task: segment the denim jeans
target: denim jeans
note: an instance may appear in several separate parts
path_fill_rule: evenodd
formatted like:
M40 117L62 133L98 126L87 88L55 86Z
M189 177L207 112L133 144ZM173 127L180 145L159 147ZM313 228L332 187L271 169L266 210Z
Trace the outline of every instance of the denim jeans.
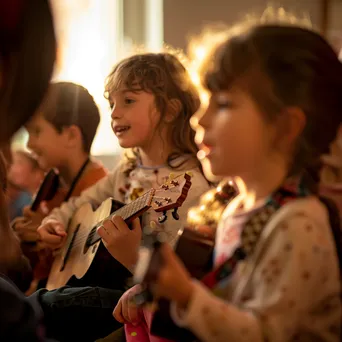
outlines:
M46 335L61 342L72 342L76 341L85 342L92 342L99 338L104 337L123 325L116 321L112 315L113 310L121 296L123 292L119 290L112 290L99 287L83 287L77 288L66 286L56 290L48 291L44 289L39 290L28 298L31 300L38 300L44 312L44 319L46 330Z

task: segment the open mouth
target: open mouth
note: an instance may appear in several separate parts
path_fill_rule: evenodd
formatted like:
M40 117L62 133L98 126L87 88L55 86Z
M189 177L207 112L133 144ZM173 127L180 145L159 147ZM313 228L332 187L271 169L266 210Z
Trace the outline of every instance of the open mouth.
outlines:
M114 127L114 132L116 135L120 135L126 132L130 129L130 126L118 126Z

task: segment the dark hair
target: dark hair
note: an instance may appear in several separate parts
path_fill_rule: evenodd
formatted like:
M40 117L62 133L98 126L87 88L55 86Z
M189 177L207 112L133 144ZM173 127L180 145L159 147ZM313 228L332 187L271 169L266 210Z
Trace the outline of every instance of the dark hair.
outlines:
M234 85L244 87L249 93L264 114L267 121L275 120L286 107L299 107L306 114L306 125L298 141L288 176L304 173L306 179L310 179L312 187L318 180L319 157L327 151L330 143L334 140L342 115L342 65L332 47L318 34L308 29L290 25L276 25L259 24L248 28L238 34L227 39L215 50L204 76L204 85L211 91L226 90Z
M59 82L57 83L52 83L41 108L44 118L54 126L58 132L62 131L64 127L68 127L74 125L80 129L82 136L84 152L89 153L100 121L99 110L93 98L85 88L80 85L68 82Z
M0 90L0 144L7 143L13 133L19 129L35 112L42 100L48 87L52 73L56 54L56 45L52 15L48 0L14 0L14 1L0 1L0 54L1 76L3 80Z
M186 154L196 156L198 149L194 141L195 133L189 123L190 118L197 110L200 104L198 92L191 80L190 76L184 66L176 56L170 53L145 53L143 54L137 54L123 60L116 65L108 77L105 88L105 97L109 99L110 94L116 91L125 89L135 91L143 91L151 93L155 96L155 101L157 108L161 114L161 119L165 116L172 100L177 100L179 107L179 111L177 116L170 125L170 131L174 151L168 158L167 163L170 168L180 167L180 164L176 165L172 162L178 157Z

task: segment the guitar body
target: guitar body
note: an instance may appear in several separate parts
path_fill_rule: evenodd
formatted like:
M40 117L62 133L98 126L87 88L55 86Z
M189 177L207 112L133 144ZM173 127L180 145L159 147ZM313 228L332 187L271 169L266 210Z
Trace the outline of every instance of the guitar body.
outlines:
M103 202L95 212L90 204L86 203L79 208L73 217L68 228L68 239L64 247L56 255L48 278L47 285L48 290L56 289L69 283L71 279L75 286L78 282L71 278L82 279L89 269L93 261L102 242L100 240L88 248L86 245L88 237L92 229L99 222L106 218L113 212L123 205L119 202L115 201L110 198ZM105 253L109 253L104 249L100 248ZM72 242L72 248L69 247ZM89 282L87 285L90 286Z
M180 257L189 272L193 278L200 279L212 269L212 257L214 246L213 234L206 234L202 231L200 229L196 230L189 228L185 228L182 233L179 239L175 250L176 254ZM178 327L171 318L170 313L170 302L164 299L160 299L152 320L150 331L152 335L161 336L168 339L181 342L184 341L196 341L197 339L192 332L186 329Z
M97 234L96 230L101 224L106 219L110 220L114 214L122 217L127 224L129 225L133 219L139 217L150 208L154 209L157 213L162 213L161 222L167 220L166 211L173 209L172 215L175 219L179 218L177 211L184 201L191 186L191 176L186 173L177 176L169 180L157 189L151 189L135 200L130 203L125 205L110 198L102 203L100 207L94 211L90 204L86 203L79 208L74 215L69 225L68 230L67 240L65 244L55 257L48 279L46 288L50 290L58 288L67 284L73 286L99 286L114 289L123 290L127 277L132 275L125 267L112 257L101 242L101 237Z
M192 215L188 215L188 226L179 232L180 236L176 246L175 251L193 278L200 279L212 269L213 252L215 241L216 228L220 217L227 204L237 193L235 187L229 183L224 183L215 190L211 190L202 196L200 204L192 209ZM153 314L150 330L151 334L175 341L197 341L196 336L190 331L175 325L170 315L170 304L168 300L164 299L159 299L157 303L157 308ZM162 258L158 252L159 243L152 242L147 246L141 248L142 252L137 267L135 275L135 279L137 283L144 283L148 285L157 279L159 272L159 268L162 267L163 262ZM145 298L150 298L148 293ZM189 218L193 216L195 220ZM151 250L149 253L145 250Z

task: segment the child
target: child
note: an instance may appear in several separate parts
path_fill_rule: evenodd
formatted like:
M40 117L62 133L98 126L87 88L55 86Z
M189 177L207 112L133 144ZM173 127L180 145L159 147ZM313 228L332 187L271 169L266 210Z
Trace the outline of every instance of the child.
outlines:
M8 179L9 185L8 189L10 200L10 220L23 215L23 208L31 203L32 197L37 191L41 182L42 182L44 175L43 169L39 167L39 165L35 158L29 153L22 150L18 150L13 152L13 160L8 171Z
M42 241L53 248L60 247L65 235L65 226L77 208L86 202L90 202L94 205L98 205L111 196L117 200L127 203L133 200L152 187L157 188L167 180L171 172L178 174L187 171L193 171L192 184L188 196L179 211L181 221L185 219L185 214L187 210L209 186L201 171L196 158L197 149L193 140L194 133L190 126L188 121L191 115L197 110L199 102L197 93L185 69L175 56L167 53L136 55L124 60L117 65L109 76L106 88L106 93L112 109L112 128L122 148L131 148L131 153L126 155L126 159L107 177L93 187L84 192L80 197L72 199L54 211L44 219L43 224L39 229ZM157 225L156 229L161 230L167 234L168 241L173 245L176 241L179 224L175 225L171 215L164 224L159 224L156 213L149 211L144 217L144 224L148 225L153 220ZM140 239L140 233L135 229L127 232L127 241L120 244L130 253L126 245L132 235L132 240L137 246ZM131 270L136 254L124 255L121 261L127 268ZM108 246L114 257L120 259L121 255L116 246ZM113 221L120 225L123 221L116 217ZM104 229L100 229L99 233L103 235ZM104 235L105 244L108 237Z
M36 231L43 218L52 209L71 197L80 195L81 192L105 176L107 172L103 166L89 157L91 147L100 119L99 111L92 97L85 88L77 84L66 82L60 82L51 84L48 94L39 111L26 125L29 136L27 146L34 153L40 166L45 169L54 168L58 169L62 186L53 199L42 204L40 210L36 213L26 208L25 212L23 217L15 221L14 228L23 243L37 242L38 236ZM43 279L47 277L52 259L41 250L40 255L40 261L35 268L36 279ZM37 253L30 254L32 263L36 263L35 257Z
M338 206L340 213L340 217L342 214L342 123L339 127L337 136L334 142L330 146L330 153L322 156L322 162L323 166L321 170L321 176L320 193L324 195L333 199Z
M169 53L146 53L132 56L118 63L109 76L106 86L106 94L112 109L112 125L114 133L122 147L130 150L126 157L114 171L94 186L83 192L80 197L71 199L44 219L42 226L38 229L42 241L51 248L59 248L63 243L66 235L65 228L68 221L79 206L86 202L98 205L109 197L127 203L151 188L157 188L166 181L170 173L180 174L190 170L193 174L191 187L187 197L179 211L180 221L175 221L170 212L167 221L159 225L156 212L151 211L146 213L143 218L144 225L148 225L153 220L157 229L166 233L167 241L172 245L176 242L178 228L185 222L187 209L195 204L202 193L209 189L209 185L202 173L196 155L198 150L194 142L194 132L189 125L189 119L198 108L199 104L198 94L185 68L175 56ZM120 217L114 217L112 221L107 221L99 231L104 243L115 259L125 266L126 272L115 276L104 274L98 278L111 277L118 283L112 285L112 289L122 289L136 261L137 249L141 239L141 231L137 229L129 230ZM79 318L79 322L73 324L84 326L81 317L84 310L79 308L79 314L69 318L72 322ZM66 302L72 299L79 290L69 289L68 296L60 297ZM47 301L51 303L56 299L49 299L54 295L53 291L39 298L41 302ZM77 329L78 333L90 338L93 334L83 328L82 332ZM92 324L94 331L104 324L99 321L98 326ZM70 317L66 306L64 317ZM91 279L92 283L102 279ZM61 334L60 324L58 328ZM84 318L90 320L89 316Z
M17 150L13 152L13 160L8 172L8 179L15 185L21 189L27 191L32 196L36 193L43 179L44 175L44 171L39 165L36 159L32 155L31 153L21 150Z
M307 29L285 24L255 24L230 35L216 48L203 69L204 84L211 94L208 106L198 117L198 122L204 132L201 148L210 164L213 174L244 181L245 190L231 202L222 216L216 235L214 259L215 270L202 280L207 286L193 280L169 247L165 244L160 250L163 260L162 267L152 289L154 294L172 300L171 314L175 323L190 330L202 341L340 341L341 310L339 261L326 207L316 196L317 186L314 182L317 162L334 138L341 119L342 105L342 66L333 50L321 36ZM136 308L129 304L129 293L124 295L115 309L114 316L121 322L138 322L139 318ZM126 337L130 341L146 341L135 333ZM254 206L249 205L251 197L255 199ZM208 288L213 289L216 296Z

